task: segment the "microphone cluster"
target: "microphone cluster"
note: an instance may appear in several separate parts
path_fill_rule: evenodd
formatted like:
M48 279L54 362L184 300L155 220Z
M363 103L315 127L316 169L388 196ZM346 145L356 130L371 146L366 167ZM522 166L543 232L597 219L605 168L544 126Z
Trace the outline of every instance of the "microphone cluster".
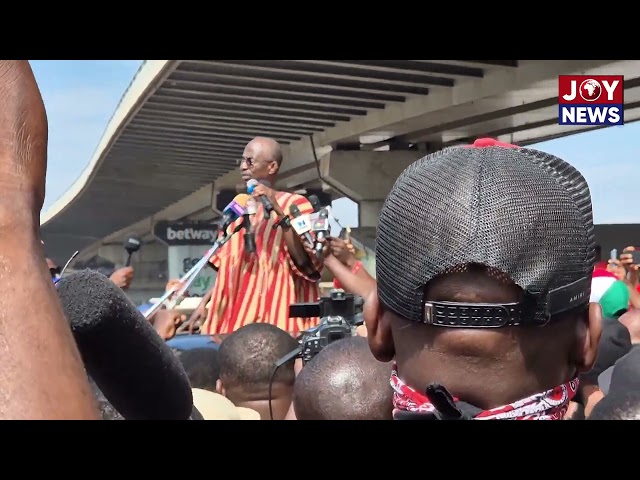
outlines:
M307 243L313 247L318 257L322 256L323 245L322 241L329 235L330 229L329 219L331 214L330 207L322 207L318 198L313 194L309 199L315 211L311 214L302 214L297 205L291 205L289 215L294 231ZM247 181L247 194L238 194L223 211L222 231L225 235L227 228L239 218L243 217L242 227L244 231L245 252L252 253L256 251L256 247L251 217L256 214L257 204L250 195L260 183L254 179ZM263 195L259 195L257 200L262 204L266 218L269 218L274 210L271 201Z
M257 204L250 194L239 193L224 209L222 215L220 233L214 244L205 254L201 260L197 263L151 307L145 311L144 316L149 318L157 312L164 304L170 300L176 304L182 299L185 293L198 275L206 266L214 254L236 233L244 229L244 244L246 253L254 253L256 249L252 218L256 214ZM308 198L314 209L314 214L302 214L296 206L291 207L289 216L292 221L291 224L297 234L314 249L318 257L322 255L323 245L322 240L329 235L329 219L331 214L330 207L322 207L318 198L313 194ZM263 195L259 195L258 200L263 206L267 219L273 211L273 206L268 198ZM247 191L251 194L259 183L254 179L247 181ZM228 232L229 227L242 217L243 221L238 223L232 231Z
M290 206L290 215L292 218L291 225L299 236L314 249L318 258L322 258L323 245L322 241L328 237L330 232L330 227L329 220L331 212L329 207L322 207L318 198L314 195L310 195L309 200L315 211L311 214L302 214L296 205Z

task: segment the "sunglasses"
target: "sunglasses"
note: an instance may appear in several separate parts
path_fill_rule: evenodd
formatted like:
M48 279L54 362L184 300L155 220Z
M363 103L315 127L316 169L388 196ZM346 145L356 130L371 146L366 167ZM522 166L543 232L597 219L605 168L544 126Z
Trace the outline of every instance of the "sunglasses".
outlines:
M256 164L255 160L253 158L249 157L245 158L242 158L237 161L237 165L241 167L242 163L246 163L247 167L247 168L252 169Z

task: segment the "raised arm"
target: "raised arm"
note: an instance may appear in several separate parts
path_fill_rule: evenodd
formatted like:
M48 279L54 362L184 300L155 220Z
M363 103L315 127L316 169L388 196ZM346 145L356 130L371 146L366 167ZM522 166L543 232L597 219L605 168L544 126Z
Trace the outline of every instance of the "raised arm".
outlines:
M45 187L47 142L47 119L39 91L28 61L0 61L0 221L0 292L0 337L2 344L0 351L0 419L98 419L98 413L80 357L48 271L39 234L39 218L44 199Z

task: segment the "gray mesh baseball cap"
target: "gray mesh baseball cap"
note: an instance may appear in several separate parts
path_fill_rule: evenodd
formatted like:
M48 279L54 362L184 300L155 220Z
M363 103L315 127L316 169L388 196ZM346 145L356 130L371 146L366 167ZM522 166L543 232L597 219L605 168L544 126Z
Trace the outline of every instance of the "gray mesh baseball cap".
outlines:
M499 327L509 325L543 325L553 316L588 303L595 248L591 201L588 185L582 175L568 163L547 153L506 144L490 139L479 139L474 145L449 148L429 155L413 163L400 175L385 202L380 215L376 252L376 264L379 299L384 306L407 320L446 327ZM465 271L472 264L486 265L492 274L511 280L525 291L521 303L507 304L470 304L451 302L425 302L424 293L426 284L440 274Z

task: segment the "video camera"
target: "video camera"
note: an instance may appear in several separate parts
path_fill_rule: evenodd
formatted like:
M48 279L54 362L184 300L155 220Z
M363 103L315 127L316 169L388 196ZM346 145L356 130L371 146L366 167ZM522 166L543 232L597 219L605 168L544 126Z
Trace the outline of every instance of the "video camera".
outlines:
M269 407L271 420L273 419L272 402L272 388L275 376L279 368L297 358L301 358L304 365L332 342L355 335L355 328L363 323L362 311L363 299L347 293L341 290L332 290L329 296L321 298L318 303L307 303L291 304L289 308L289 318L299 317L304 318L321 317L319 325L302 333L298 338L299 347L278 360L275 364L269 384Z
M305 318L320 317L319 325L302 333L298 339L300 345L296 357L302 358L304 365L321 351L326 346L335 341L354 335L356 327L363 323L362 312L363 299L347 293L341 290L332 290L328 297L322 297L318 303L309 303L291 304L289 308L289 317L300 317Z

